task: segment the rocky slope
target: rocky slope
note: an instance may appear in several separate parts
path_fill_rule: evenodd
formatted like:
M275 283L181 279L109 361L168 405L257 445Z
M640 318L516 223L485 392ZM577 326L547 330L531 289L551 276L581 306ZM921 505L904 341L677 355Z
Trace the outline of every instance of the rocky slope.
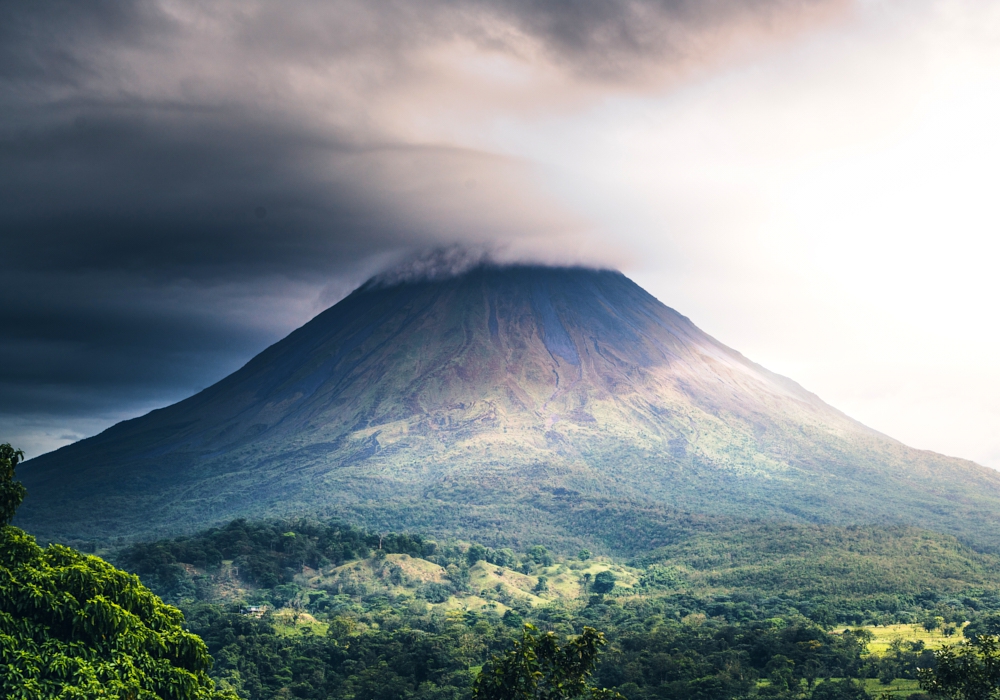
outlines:
M294 513L339 514L375 526L475 534L478 539L602 539L613 544L648 537L662 545L682 513L837 523L904 522L949 532L990 549L1000 533L1000 474L966 461L911 449L852 420L787 378L773 374L713 339L619 273L576 268L482 266L447 279L367 284L215 385L188 399L26 463L21 473L30 493L19 523L46 537L79 538L177 533L237 516Z

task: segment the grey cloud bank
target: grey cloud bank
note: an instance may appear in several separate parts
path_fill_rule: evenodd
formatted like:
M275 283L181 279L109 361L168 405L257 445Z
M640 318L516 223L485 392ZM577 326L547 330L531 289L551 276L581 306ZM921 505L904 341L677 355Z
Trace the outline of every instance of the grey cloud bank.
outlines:
M454 114L456 132L478 129L494 110L553 109L612 91L638 89L717 56L735 41L779 35L842 9L844 2L767 0L756 2L440 2L411 3L5 3L0 9L0 319L0 439L21 443L34 455L115 420L182 397L224 375L385 265L418 248L454 245L505 249L510 256L575 262L608 248L580 217L557 206L536 183L532 164L444 137L435 116Z

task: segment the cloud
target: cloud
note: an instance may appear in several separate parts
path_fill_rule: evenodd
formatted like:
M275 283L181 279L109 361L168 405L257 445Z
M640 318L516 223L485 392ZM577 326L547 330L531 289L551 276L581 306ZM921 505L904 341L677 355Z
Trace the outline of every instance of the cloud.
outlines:
M509 258L613 264L622 251L609 251L585 220L560 206L542 185L532 163L490 147L486 135L505 119L579 107L610 92L650 89L741 46L786 35L845 7L841 0L659 0L551 2L427 0L423 2L162 2L6 3L0 6L0 315L0 428L49 447L96 425L180 397L212 382L383 267L423 248L458 245L502 252ZM62 426L47 429L47 443L36 435L45 420Z

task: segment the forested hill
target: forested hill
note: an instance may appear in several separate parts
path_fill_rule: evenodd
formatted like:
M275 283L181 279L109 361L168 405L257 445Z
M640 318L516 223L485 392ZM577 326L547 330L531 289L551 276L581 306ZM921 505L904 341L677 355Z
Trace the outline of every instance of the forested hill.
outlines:
M832 624L861 624L887 620L915 622L929 611L947 607L949 620L987 609L1000 610L1000 556L975 552L951 537L915 528L893 528L755 524L689 534L675 544L633 558L602 557L587 550L559 553L538 544L499 548L408 533L371 532L336 521L295 520L237 521L187 537L133 544L113 555L119 564L134 571L169 601L189 598L262 600L275 607L298 599L321 611L339 593L444 602L472 595L471 606L518 601L539 605L586 600L589 582L602 570L616 571L618 593L672 598L688 611L750 619L793 613ZM548 589L536 590L540 577L546 578Z
M865 700L889 689L900 698L917 691L916 668L934 666L931 649L979 631L1000 630L1000 557L978 554L949 537L916 529L749 525L737 530L703 531L645 557L621 561L584 550L559 555L540 545L500 548L410 534L370 532L333 521L286 520L238 521L188 537L132 545L117 554L117 560L185 612L192 630L204 638L216 661L212 674L221 687L255 700L286 695L304 698L469 698L476 674L489 657L507 650L525 622L561 636L579 634L585 625L605 631L609 641L594 681L633 700L670 697L686 699Z
M410 529L447 537L464 531L479 539L498 537L598 544L611 538L610 510L639 520L654 509L788 521L844 524L901 523L947 532L989 548L1000 542L1000 474L969 462L912 449L853 421L795 383L759 366L711 337L617 272L577 268L483 266L450 278L368 283L213 386L188 399L26 463L21 474L33 496L18 515L22 526L52 539L138 537L185 532L238 517L338 514L374 528Z

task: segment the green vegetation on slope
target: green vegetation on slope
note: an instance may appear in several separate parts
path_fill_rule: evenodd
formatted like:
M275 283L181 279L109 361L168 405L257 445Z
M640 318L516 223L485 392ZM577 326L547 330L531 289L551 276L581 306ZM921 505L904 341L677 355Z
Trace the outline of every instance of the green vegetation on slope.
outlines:
M630 560L556 555L540 545L498 549L453 541L438 541L415 534L371 533L337 521L295 520L239 521L192 536L133 545L117 554L120 564L136 572L170 600L235 600L248 595L277 608L297 600L305 609L323 611L323 601L337 596L413 598L437 605L473 600L505 608L587 600L603 570L615 575L614 596L648 596L670 601L684 614L700 613L733 621L761 620L776 615L802 615L825 625L912 624L937 615L950 624L961 623L980 611L1000 609L1000 557L976 552L951 537L912 528L851 528L755 524L736 529L707 527L671 545Z
M909 448L853 421L788 379L775 375L713 339L620 274L595 270L514 266L475 269L452 279L362 287L218 383L185 401L116 425L103 433L31 460L23 476L34 496L20 515L25 530L57 540L165 537L190 532L239 517L338 515L371 528L415 531L438 537L465 537L500 548L538 542L638 552L670 542L632 541L631 523L646 519L654 533L673 528L679 511L802 523L905 523L951 534L986 550L1000 544L1000 473L968 462Z
M60 544L41 549L30 535L8 524L25 491L12 479L20 454L7 444L0 445L0 697L26 700L110 698L129 698L135 700L227 700L232 694L215 691L207 672L212 664L204 642L182 628L183 618L178 609L165 605L133 575L119 570L96 557L83 555Z
M558 553L539 545L494 549L478 544L406 534L372 533L337 522L304 520L238 521L188 537L130 546L117 559L187 611L190 627L205 639L216 661L213 678L248 698L271 698L283 692L302 698L352 697L469 698L477 671L491 656L509 649L525 622L567 638L589 626L605 632L609 643L594 677L599 686L615 689L628 699L770 697L862 698L888 690L901 697L916 691L916 668L934 664L932 649L961 640L965 630L1000 630L1000 559L975 552L950 537L908 528L848 528L754 524L737 531L702 524L676 543L627 562L586 552Z
M582 633L562 644L554 633L539 633L532 625L525 625L521 639L514 642L510 650L491 659L478 676L473 691L473 700L621 700L621 694L592 686L589 682L601 648L607 644L604 635L590 627L584 627Z
M609 642L595 673L594 684L616 690L631 700L644 700L662 697L727 699L748 696L791 698L810 695L810 681L825 678L838 679L868 674L872 662L864 656L862 639L851 634L833 635L803 617L737 624L694 616L686 621L677 621L670 606L655 600L605 598L574 607L550 605L524 609L524 614L500 614L497 609L453 610L386 599L345 597L320 614L328 624L326 633L281 634L267 615L259 619L239 613L239 606L198 603L188 609L190 628L204 638L217 662L212 673L220 684L252 699L287 696L305 698L470 698L476 675L489 658L510 649L524 621L564 638L582 634L586 626L604 630Z
M692 537L642 556L638 563L670 562L681 566L689 589L715 594L750 592L797 601L799 609L821 620L823 606L839 611L829 622L859 624L866 621L916 622L920 611L943 607L949 620L980 609L1000 607L1000 556L976 552L950 536L909 527L842 527L762 523Z

